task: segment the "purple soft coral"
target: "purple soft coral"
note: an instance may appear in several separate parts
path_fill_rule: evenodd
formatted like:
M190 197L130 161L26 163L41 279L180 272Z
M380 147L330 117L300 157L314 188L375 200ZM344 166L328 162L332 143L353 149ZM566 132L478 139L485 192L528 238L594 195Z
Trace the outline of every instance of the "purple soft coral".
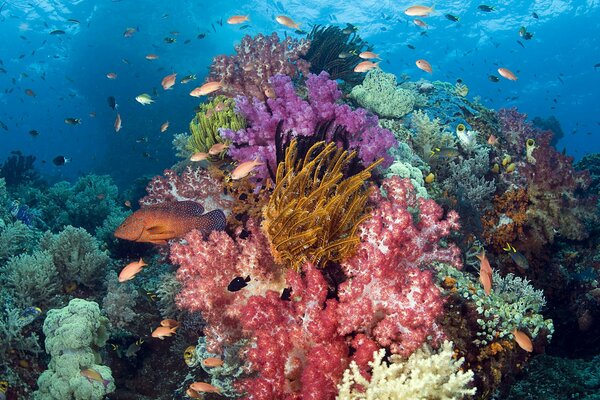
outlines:
M296 94L291 78L285 75L276 75L269 80L276 96L263 102L243 96L236 97L236 110L248 120L248 128L237 131L223 130L220 135L232 142L229 153L237 161L244 162L258 157L267 163L274 171L276 167L275 152L275 137L278 124L282 121L282 132L291 132L292 137L314 135L318 125L333 120L334 124L344 127L348 133L347 138L350 149L355 150L365 166L384 156L384 166L389 166L392 160L387 150L397 144L391 132L378 126L378 119L363 109L352 110L348 105L335 103L342 95L335 81L330 80L326 71L318 75L310 74L307 80L308 100L304 100ZM266 165L257 170L257 178L266 179L269 175ZM327 139L332 140L331 131Z

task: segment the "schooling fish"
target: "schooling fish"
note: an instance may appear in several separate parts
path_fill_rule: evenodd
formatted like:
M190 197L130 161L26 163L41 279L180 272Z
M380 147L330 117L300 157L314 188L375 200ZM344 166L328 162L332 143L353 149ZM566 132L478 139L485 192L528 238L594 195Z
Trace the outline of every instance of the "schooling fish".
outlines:
M158 244L165 244L169 240L181 237L194 229L198 229L204 234L208 234L214 230L223 230L227 222L224 213L219 209L203 214L204 208L198 203L191 201L182 201L180 202L167 202L148 206L138 210L128 217L114 232L115 237L122 239L139 242L146 242Z

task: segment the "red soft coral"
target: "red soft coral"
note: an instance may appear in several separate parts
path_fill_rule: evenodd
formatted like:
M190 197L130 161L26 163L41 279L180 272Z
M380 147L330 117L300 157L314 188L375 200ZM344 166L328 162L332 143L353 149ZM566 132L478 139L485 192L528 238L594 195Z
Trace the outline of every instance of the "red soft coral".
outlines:
M284 286L283 275L280 268L275 265L271 255L268 240L251 220L247 225L251 235L246 239L237 238L233 240L226 232L212 232L208 240L203 240L202 234L195 229L185 237L185 243L176 243L171 246L171 261L179 266L176 276L178 281L182 284L182 288L176 299L178 307L191 311L199 311L207 323L206 334L211 352L219 352L223 345L231 344L242 337L240 323L240 310L252 294L264 294L268 289L281 290ZM250 282L241 290L234 292L228 291L227 287L234 278L251 276ZM238 229L238 236L242 231Z
M354 332L364 332L381 346L390 347L392 352L408 356L425 342L428 336L441 337L441 330L434 322L442 311L442 299L430 272L420 269L435 261L445 262L461 268L460 250L453 245L443 249L439 244L440 240L459 228L458 215L453 210L443 219L443 209L433 201L416 197L414 189L409 180L394 177L384 181L382 188L386 196L377 191L372 194L372 199L377 205L371 218L361 225L361 243L355 256L341 265L350 279L340 285L339 292L340 305L338 311L340 325L339 332L344 335ZM417 210L419 222L415 224L409 209Z
M337 334L337 302L332 299L326 300L327 292L327 284L320 271L308 264L303 267L304 276L294 271L288 271L287 280L292 289L291 301L282 300L277 292L269 291L263 296L252 296L242 310L242 324L244 329L253 339L254 345L247 348L245 356L251 370L259 374L255 377L239 380L236 386L239 391L246 393L246 398L255 400L288 399L303 399L324 400L336 398L337 385L349 363L348 354L348 347L343 337Z

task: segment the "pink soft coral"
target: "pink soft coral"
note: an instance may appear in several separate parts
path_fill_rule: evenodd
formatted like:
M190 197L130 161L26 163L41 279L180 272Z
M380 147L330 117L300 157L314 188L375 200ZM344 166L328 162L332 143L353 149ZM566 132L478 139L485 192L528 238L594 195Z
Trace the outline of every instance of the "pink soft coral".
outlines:
M344 335L354 332L364 332L381 346L390 347L392 352L408 356L425 342L428 336L439 338L442 333L434 321L442 312L442 299L429 271L420 269L435 261L445 262L461 268L460 250L453 245L443 249L439 244L440 240L459 228L458 215L453 211L449 212L444 220L444 210L433 201L416 197L414 189L409 180L394 177L384 181L382 188L386 196L377 191L372 194L372 199L377 205L371 218L361 225L361 243L355 256L341 265L350 278L339 286L340 305L338 311L340 325L339 332ZM418 223L414 222L410 209L418 211Z
M232 199L223 194L223 187L221 183L210 175L207 170L196 167L189 166L179 175L173 170L168 169L163 172L163 176L156 176L151 180L146 188L148 195L138 201L143 206L164 202L191 200L201 203L206 211L210 211L214 209L221 209L226 213L231 207Z
M327 284L320 271L312 265L304 265L304 276L294 271L288 271L287 280L292 289L291 301L282 300L278 292L270 291L263 296L252 296L242 310L242 324L245 331L252 337L254 344L246 349L246 359L251 370L259 373L256 377L243 379L237 382L237 389L246 394L246 398L256 400L304 399L325 400L335 398L337 391L336 387L349 363L348 354L348 347L343 337L337 334L337 302L333 299L326 300L327 292Z
M203 240L202 234L196 230L185 236L185 242L171 245L171 261L179 266L176 276L182 287L176 299L178 307L191 311L200 311L207 324L205 331L212 352L219 352L223 345L231 344L242 337L240 322L240 310L252 294L264 294L268 289L282 290L284 286L283 276L280 267L276 266L271 255L268 240L252 221L248 221L249 236L246 240L239 237L242 231L238 230L238 237L234 240L226 232L212 232L208 240ZM228 291L227 287L235 277L252 277L247 287L235 292Z

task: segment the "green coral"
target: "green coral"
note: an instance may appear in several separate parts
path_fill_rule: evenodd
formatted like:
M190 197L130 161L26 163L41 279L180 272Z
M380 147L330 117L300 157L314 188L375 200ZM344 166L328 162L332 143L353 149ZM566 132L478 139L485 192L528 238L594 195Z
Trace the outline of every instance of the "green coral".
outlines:
M424 174L420 168L428 170L427 169L422 161L414 153L410 147L405 143L400 142L396 149L390 150L395 160L392 164L386 171L385 177L389 178L393 176L398 176L402 178L409 178L415 189L417 197L428 198L430 197L425 187Z
M420 109L412 113L411 120L411 124L414 130L412 137L412 141L413 149L424 161L428 162L431 157L431 153L434 148L439 148L456 147L456 141L452 133L448 131L439 118L431 120L427 114Z
M26 225L19 221L18 221L4 225L4 221L0 220L0 264L6 261L11 257L20 254L26 253L34 247L36 236L35 232Z
M520 278L510 273L503 277L496 271L493 272L493 284L491 293L486 295L481 284L455 268L447 265L440 267L438 276L441 281L449 277L456 281L452 287L460 296L473 302L479 317L476 321L480 328L476 335L475 344L484 346L497 339L501 339L505 337L512 339L512 331L516 329L527 332L534 340L542 332L546 332L549 341L555 329L551 319L544 319L540 313L545 304L545 299L541 290L536 290L527 279Z
M245 119L234 111L235 104L234 100L222 95L219 95L209 103L201 104L199 111L190 123L189 127L191 135L189 139L187 147L192 153L199 152L207 152L215 143L224 143L219 133L219 129L229 129L236 131L246 127L246 123Z
M104 346L108 338L107 329L109 320L101 315L98 304L81 299L72 299L66 307L49 311L43 326L43 331L46 337L45 342L46 351L51 357L47 370L42 373L37 382L40 389L33 394L33 400L100 400L115 390L111 369L107 366L99 365L101 358L98 350ZM90 369L100 374L103 379L102 382L86 378L80 371Z
M60 286L60 279L51 254L44 251L36 251L31 254L24 254L11 258L4 267L0 268L0 274L4 279L7 288L13 297L16 305L23 308L30 306L36 306L44 309L56 302L56 297L59 292Z
M117 208L121 207L118 201L118 189L109 175L96 175L90 174L79 178L73 186L67 182L58 182L43 192L37 194L31 193L24 203L40 208L49 227L53 231L61 230L64 226L71 225L77 227L82 227L91 232L103 224L105 219Z
M85 286L92 287L100 283L104 277L106 269L109 267L111 260L106 251L101 251L99 247L100 243L83 228L76 228L72 226L67 226L60 234L45 233L40 242L40 248L51 254L58 273L64 282L74 281Z
M361 85L355 86L352 90L351 95L361 106L370 110L383 117L390 117L399 118L411 112L415 105L416 97L415 93L409 90L398 87L395 75L390 73L386 73L378 69L371 69L367 74Z
M8 363L8 358L9 350L15 350L22 358L27 354L33 354L37 356L42 350L39 344L39 338L35 331L25 335L24 329L28 324L32 322L32 318L23 318L19 309L5 305L4 308L0 308L0 367L5 367Z

